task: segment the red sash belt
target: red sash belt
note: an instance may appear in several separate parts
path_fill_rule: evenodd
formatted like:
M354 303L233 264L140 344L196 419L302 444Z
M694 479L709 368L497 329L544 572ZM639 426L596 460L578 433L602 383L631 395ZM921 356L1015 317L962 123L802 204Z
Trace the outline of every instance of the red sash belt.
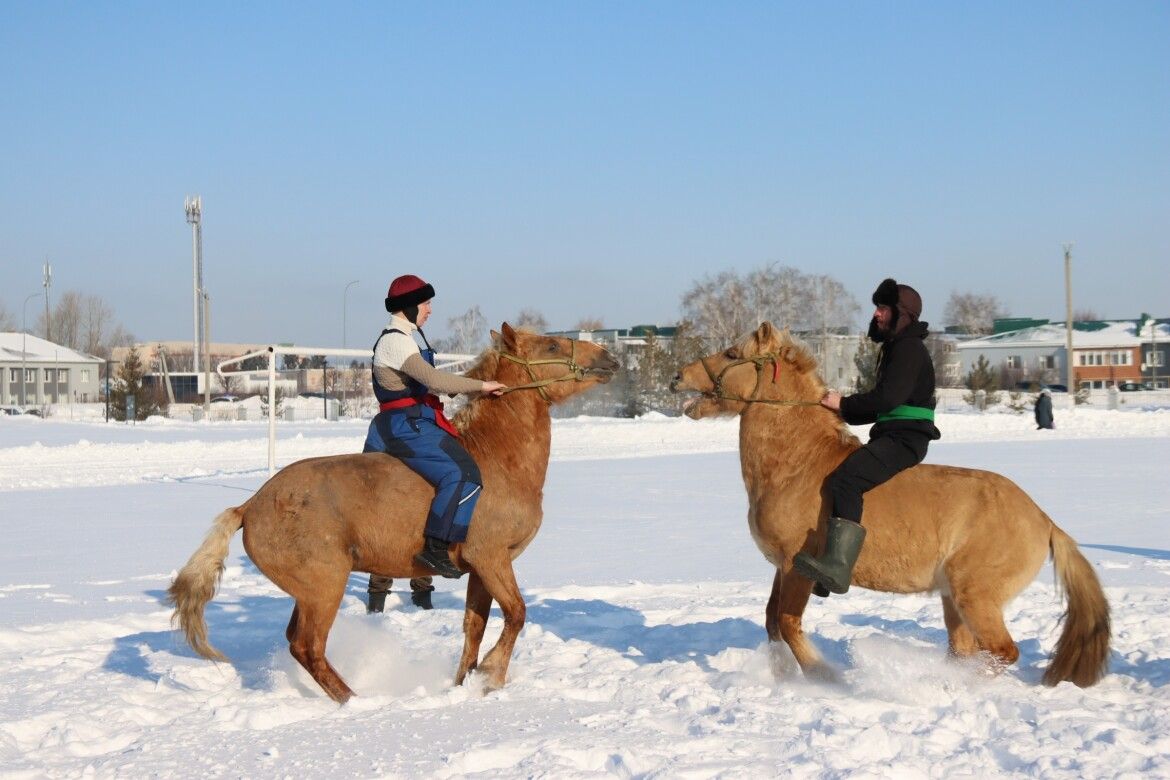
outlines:
M379 409L383 411L402 409L421 404L432 408L435 413L436 423L439 427L453 436L459 439L459 433L445 416L443 412L443 404L436 395L428 394L422 398L407 397L381 403Z

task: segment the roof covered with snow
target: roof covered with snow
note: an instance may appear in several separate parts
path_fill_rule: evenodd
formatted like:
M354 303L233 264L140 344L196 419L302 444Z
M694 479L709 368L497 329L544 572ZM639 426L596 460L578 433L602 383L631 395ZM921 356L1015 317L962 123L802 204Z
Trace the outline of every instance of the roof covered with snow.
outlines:
M1112 322L1073 323L1073 349L1136 347L1150 342L1150 327L1143 328L1140 338L1134 321L1110 321ZM1064 323L1050 323L961 342L957 345L958 350L983 349L1012 346L1064 346L1066 342L1066 327ZM1158 341L1170 341L1170 324L1158 323L1156 337Z
M0 332L0 361L5 363L19 361L70 363L101 363L102 359L54 343L39 337L18 332Z

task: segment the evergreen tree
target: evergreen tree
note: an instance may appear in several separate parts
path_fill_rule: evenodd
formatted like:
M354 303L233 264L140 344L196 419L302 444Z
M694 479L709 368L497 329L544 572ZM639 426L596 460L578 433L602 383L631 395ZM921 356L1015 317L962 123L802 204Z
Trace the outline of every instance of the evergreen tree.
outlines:
M865 335L861 335L859 342L858 349L854 357L854 362L858 373L854 388L855 392L862 393L872 390L876 384L877 378L877 371L880 354L880 345L874 342Z
M1000 397L1000 381L996 371L994 371L985 356L980 355L976 363L964 379L964 384L971 392L964 395L964 400L974 406L976 402L976 391L983 390L986 394L985 403L989 406L1000 402Z
M166 403L160 403L158 388L145 387L142 380L146 372L136 347L131 346L117 373L110 391L110 403L114 419L126 422L126 402L129 397L134 397L134 420L144 420L150 416L162 413Z

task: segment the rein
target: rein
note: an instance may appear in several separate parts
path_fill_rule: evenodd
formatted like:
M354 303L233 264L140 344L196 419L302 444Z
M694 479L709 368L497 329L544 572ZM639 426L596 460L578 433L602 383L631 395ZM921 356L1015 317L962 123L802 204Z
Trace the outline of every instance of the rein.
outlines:
M772 352L730 362L716 375L708 365L705 357L699 360L712 382L714 396L721 400L727 400L751 404L756 403L789 406L820 406L820 401L809 401L759 398L763 377L764 366L770 363L772 367L772 383L777 382L780 356ZM747 398L729 394L723 390L723 377L731 369L748 363L755 364L757 374L756 381L751 397Z
M568 358L556 358L532 360L498 350L500 357L509 361L523 365L527 369L531 382L525 384L507 387L502 391L501 395L520 390L531 389L536 389L546 403L552 403L544 387L563 381L584 381L586 377L586 370L575 361L575 342L570 339L570 354ZM538 380L532 366L539 365L564 365L568 367L568 373L558 377L542 379Z

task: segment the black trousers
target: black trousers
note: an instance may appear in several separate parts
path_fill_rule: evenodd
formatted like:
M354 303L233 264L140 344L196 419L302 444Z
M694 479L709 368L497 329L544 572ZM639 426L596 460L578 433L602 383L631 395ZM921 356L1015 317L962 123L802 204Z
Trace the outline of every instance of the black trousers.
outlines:
M890 479L898 473L921 462L925 456L930 437L919 433L898 431L884 434L870 441L847 457L827 478L826 485L832 504L831 515L861 523L863 508L863 494Z

